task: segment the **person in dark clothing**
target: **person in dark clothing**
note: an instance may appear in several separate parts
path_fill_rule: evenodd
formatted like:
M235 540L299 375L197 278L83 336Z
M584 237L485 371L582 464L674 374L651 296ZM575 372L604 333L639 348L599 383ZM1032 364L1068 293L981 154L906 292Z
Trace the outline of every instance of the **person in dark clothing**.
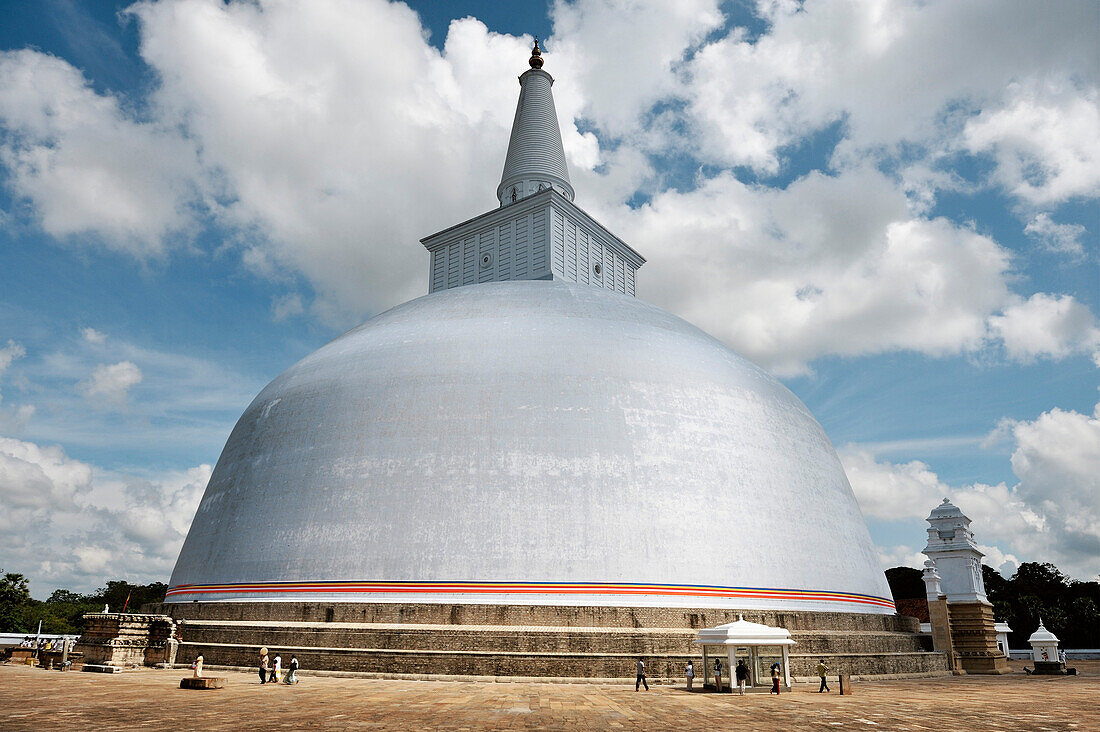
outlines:
M639 690L639 685L644 685L645 690L648 691L648 685L646 680L645 667L645 662L640 658L637 662L637 667L636 692Z
M772 686L771 693L779 694L780 692L779 684L780 676L780 663L774 663L771 667Z
M744 695L746 683L748 676L748 669L743 660L739 660L735 669L735 676L740 695Z
M821 680L819 691L821 693L832 690L827 686L827 673L830 669L825 663L823 659L821 659L815 668L815 669Z
M265 647L260 650L261 659L260 660L259 670L258 668L261 684L266 684L270 666L269 663L268 649Z

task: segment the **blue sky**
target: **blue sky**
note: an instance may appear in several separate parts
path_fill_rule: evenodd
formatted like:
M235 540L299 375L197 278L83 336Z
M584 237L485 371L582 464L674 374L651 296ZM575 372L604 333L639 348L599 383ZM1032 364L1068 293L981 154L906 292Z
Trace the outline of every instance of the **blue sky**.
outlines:
M1051 561L1082 579L1100 571L1100 425L1098 421L1100 120L1095 3L813 2L565 2L553 4L324 0L296 5L189 0L127 3L46 0L0 4L0 525L7 546L1 567L30 575L36 596L60 586L89 589L112 577L165 581L209 473L234 421L264 384L307 353L371 315L426 291L427 257L417 239L491 208L530 36L542 37L578 202L650 259L639 277L639 296L685 317L780 376L819 418L840 453L886 566L918 562L927 512L946 494L969 514L991 565L1008 572L1020 561Z

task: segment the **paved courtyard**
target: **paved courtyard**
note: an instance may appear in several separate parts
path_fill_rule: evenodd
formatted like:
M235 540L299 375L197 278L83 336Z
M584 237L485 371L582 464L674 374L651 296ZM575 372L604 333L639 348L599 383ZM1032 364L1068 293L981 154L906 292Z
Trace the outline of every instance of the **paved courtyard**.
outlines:
M723 729L766 730L839 729L921 730L1100 730L1100 661L1075 663L1084 674L1075 678L1026 677L1021 673L999 677L951 677L928 680L856 682L854 696L820 695L805 683L779 698L758 691L745 697L687 692L683 687L653 686L651 692L634 693L633 686L413 681L303 676L299 686L261 686L254 674L215 672L230 679L226 689L213 691L185 691L177 688L184 671L143 670L116 675L47 671L17 666L0 666L0 730L65 729L318 729L469 730L492 729L585 730L700 730Z

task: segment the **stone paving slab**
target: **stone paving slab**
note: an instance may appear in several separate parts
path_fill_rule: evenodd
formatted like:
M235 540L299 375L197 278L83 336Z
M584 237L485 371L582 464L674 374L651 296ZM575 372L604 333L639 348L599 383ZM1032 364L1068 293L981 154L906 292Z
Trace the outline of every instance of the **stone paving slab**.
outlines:
M1079 661L1079 677L1026 677L1020 670L1024 663L1014 662L1014 675L946 677L917 680L867 681L854 684L854 695L818 694L805 683L776 699L762 690L743 696L686 691L682 686L652 686L650 692L635 693L632 685L618 687L605 685L415 681L311 677L305 671L298 686L261 685L256 674L218 672L229 679L226 689L198 692L178 689L182 671L145 669L113 675L49 671L21 666L0 666L0 730L34 730L50 728L252 730L310 729L323 730L703 730L731 728L753 730L993 730L1100 730L1100 661Z

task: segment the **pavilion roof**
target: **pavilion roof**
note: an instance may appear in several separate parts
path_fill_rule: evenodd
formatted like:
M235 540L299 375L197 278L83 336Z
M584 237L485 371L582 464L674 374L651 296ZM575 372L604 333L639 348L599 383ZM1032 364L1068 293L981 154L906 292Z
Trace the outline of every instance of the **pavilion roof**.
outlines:
M693 643L703 645L771 646L788 645L796 645L788 629L746 621L739 615L739 620L734 622L717 626L713 628L703 629L698 632L696 639Z

